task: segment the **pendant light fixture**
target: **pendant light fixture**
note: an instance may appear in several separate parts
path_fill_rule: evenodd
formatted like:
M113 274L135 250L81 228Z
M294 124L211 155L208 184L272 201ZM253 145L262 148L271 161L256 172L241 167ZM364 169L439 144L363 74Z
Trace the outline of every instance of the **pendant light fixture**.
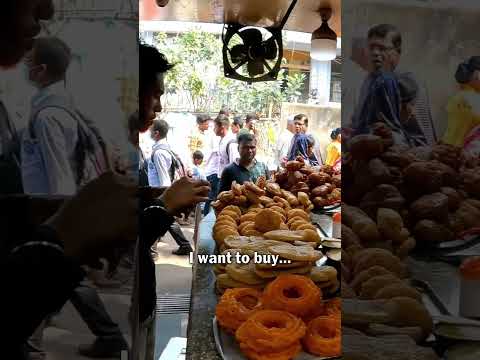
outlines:
M169 2L169 0L156 0L158 6L161 7L165 7Z
M312 33L311 46L310 54L312 59L322 61L330 61L335 59L337 55L337 34L329 27L328 22L332 15L332 7L323 7L318 10L322 20L321 26Z

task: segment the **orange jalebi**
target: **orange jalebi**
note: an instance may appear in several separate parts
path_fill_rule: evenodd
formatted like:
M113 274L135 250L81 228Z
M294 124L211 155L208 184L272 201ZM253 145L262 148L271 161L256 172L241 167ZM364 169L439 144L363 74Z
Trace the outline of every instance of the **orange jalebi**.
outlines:
M331 316L339 318L341 318L341 298L337 297L332 299L331 299L324 302L325 312L327 316Z
M227 289L221 298L216 308L216 316L219 323L227 332L234 333L242 323L244 323L251 314L260 309L260 300L262 293L256 289L250 288L235 288L231 289Z
M237 340L243 348L248 350L248 352L253 352L267 356L266 354L270 354L278 356L285 351L289 353L292 351L292 347L298 345L301 338L305 335L306 327L301 319L285 311L269 310L259 310L251 315L237 330L235 335ZM256 358L249 355L252 360ZM299 352L302 349L297 347Z
M340 319L333 316L321 316L310 321L307 327L307 331L305 336L303 339L303 343L307 351L313 355L329 357L337 356L341 356L341 323Z
M278 276L274 281L267 285L262 298L262 303L266 309L282 310L301 317L305 316L322 306L321 300L322 298L322 292L310 278L299 275L287 274Z

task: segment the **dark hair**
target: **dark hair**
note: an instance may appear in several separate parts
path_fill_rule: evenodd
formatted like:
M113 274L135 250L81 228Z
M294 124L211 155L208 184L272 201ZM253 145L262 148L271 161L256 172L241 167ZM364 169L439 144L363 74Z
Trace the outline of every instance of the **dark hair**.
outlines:
M139 51L139 71L140 75L139 80L139 91L141 94L146 92L151 89L152 85L156 82L156 76L159 74L165 73L171 69L174 65L168 62L168 61L164 55L158 51L158 49L152 46L140 42Z
M209 115L205 114L199 114L196 119L197 125L199 125L203 124L208 121L212 119L211 118Z
M254 135L248 132L241 132L243 133L239 133L237 137L237 142L239 145L243 143L249 142L256 141L256 139Z
M401 54L402 41L402 37L398 29L394 25L388 24L380 24L371 28L368 32L368 40L375 37L383 39L385 38L390 34L392 34L392 43L396 50Z
M244 124L244 122L241 116L235 116L233 120L233 124L234 124L240 127L241 128L243 128Z
M224 105L219 112L219 115L223 115L228 116L230 115L230 109L226 106Z
M398 76L398 83L400 92L401 102L406 103L410 102L414 100L418 97L419 87L416 81L411 73L403 73Z
M332 140L336 140L339 134L341 134L341 128L337 128L335 129L331 132L330 136Z
M203 153L199 150L198 150L194 152L192 156L194 160L195 159L199 159L200 160L204 158L204 157Z
M152 125L151 128L152 131L158 131L159 133L160 138L162 139L166 138L169 130L169 124L164 120L154 120Z
M63 79L71 61L71 51L67 44L58 38L54 37L42 37L35 40L33 48L33 62L38 65L45 64L47 73L54 79Z
M225 115L219 114L217 117L214 121L216 125L219 125L223 127L229 127L230 123L229 118Z
M256 113L248 113L245 120L247 123L253 120L258 120L258 117Z
M308 126L308 117L304 114L300 113L302 114L298 114L294 116L294 122L295 120L299 121L304 120L306 126Z
M306 138L308 146L313 147L315 144L315 140L312 135L306 135Z
M458 65L457 70L455 74L455 78L457 82L461 84L465 84L471 81L475 71L480 71L480 56L472 56L469 60Z

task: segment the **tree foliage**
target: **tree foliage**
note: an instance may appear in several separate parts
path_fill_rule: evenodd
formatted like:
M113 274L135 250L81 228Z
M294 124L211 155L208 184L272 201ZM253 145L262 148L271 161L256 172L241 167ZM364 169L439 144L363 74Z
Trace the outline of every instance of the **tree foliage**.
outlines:
M216 112L224 104L238 113L257 112L266 116L280 112L281 101L298 101L306 76L300 73L288 74L282 69L277 81L263 82L250 84L224 77L222 54L222 42L220 36L198 30L193 30L172 36L159 32L154 35L155 45L165 54L170 62L177 64L166 77L167 96L178 96L182 93L188 100L190 111L205 111Z

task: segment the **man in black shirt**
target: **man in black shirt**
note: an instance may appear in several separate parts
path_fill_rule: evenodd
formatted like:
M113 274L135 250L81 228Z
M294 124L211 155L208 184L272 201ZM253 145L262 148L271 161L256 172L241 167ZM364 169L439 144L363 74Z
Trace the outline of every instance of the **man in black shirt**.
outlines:
M225 168L222 174L220 185L220 192L230 190L232 182L235 181L240 184L242 184L247 181L256 182L259 177L264 176L267 180L269 177L268 167L264 163L259 162L255 159L256 153L256 139L254 135L249 133L240 133L238 137L238 146L240 158Z

